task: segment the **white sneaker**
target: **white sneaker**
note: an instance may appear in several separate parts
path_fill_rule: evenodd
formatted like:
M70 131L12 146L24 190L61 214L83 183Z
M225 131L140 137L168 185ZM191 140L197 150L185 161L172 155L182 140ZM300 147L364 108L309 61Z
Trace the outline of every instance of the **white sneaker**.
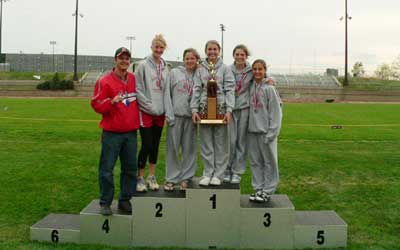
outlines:
M204 175L200 181L199 180L199 185L204 186L208 186L210 183L211 179L209 177L205 176Z
M240 184L241 178L241 176L236 174L233 174L232 176L231 183L234 184Z
M144 181L143 177L139 177L137 178L137 182L136 191L139 192L146 192L147 190L147 188Z
M231 176L229 172L227 173L225 173L223 178L223 182L230 183L231 181Z
M155 191L159 190L159 184L158 184L155 176L153 175L149 175L147 178L147 184L150 190Z
M213 177L210 182L209 184L214 186L218 186L221 185L221 180L219 178L215 177Z

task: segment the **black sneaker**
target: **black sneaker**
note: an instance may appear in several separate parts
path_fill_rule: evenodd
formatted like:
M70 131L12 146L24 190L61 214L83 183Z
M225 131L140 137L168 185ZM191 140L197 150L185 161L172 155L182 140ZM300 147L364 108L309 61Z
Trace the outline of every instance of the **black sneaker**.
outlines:
M250 201L256 201L256 196L261 194L261 192L263 191L259 190L257 191L256 192L256 193L251 194L249 198Z
M107 216L112 215L112 211L109 205L103 204L101 205L100 206L100 214L101 214L105 216Z
M132 214L132 207L130 202L128 201L119 201L118 204L118 208L121 213L126 214Z
M260 203L265 203L269 202L269 201L271 198L271 194L267 193L263 191L261 192L257 192L255 198L255 200L253 201Z

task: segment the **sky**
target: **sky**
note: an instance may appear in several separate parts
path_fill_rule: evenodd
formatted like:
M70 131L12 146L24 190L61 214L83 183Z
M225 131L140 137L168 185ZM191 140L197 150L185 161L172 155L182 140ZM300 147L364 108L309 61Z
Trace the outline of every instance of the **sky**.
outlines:
M252 54L249 61L261 58L266 60L272 73L294 73L321 72L328 68L338 68L341 72L344 67L344 21L339 20L344 14L344 0L250 0L244 1L230 0L79 0L79 11L84 17L79 19L79 37L78 54L112 56L117 47L124 46L130 49L130 44L126 37L133 36L137 39L132 42L133 57L144 57L150 54L151 41L155 34L163 33L169 45L163 57L168 60L182 60L182 51L189 47L194 47L204 56L204 43L212 39L221 40L220 24L227 26L224 35L224 62L228 64L233 63L232 52L235 45L242 43L248 46ZM56 41L55 54L73 54L75 21L72 15L75 11L76 0L9 0L3 4L2 45L3 53L52 53L51 41ZM368 73L372 73L379 64L392 62L400 52L400 0L348 0L348 13L352 18L349 22L349 63L351 67L356 61L362 61Z

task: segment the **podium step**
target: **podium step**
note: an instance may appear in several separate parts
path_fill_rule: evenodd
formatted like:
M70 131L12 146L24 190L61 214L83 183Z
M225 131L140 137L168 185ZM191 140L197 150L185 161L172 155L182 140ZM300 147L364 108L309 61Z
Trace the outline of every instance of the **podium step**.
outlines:
M333 211L297 211L295 214L295 240L294 244L295 248L325 248L346 247L347 243L347 224Z
M186 246L193 248L239 248L240 242L239 232L240 228L240 188L238 184L228 184L224 183L219 186L208 186L204 187L199 185L199 179L195 178L189 187L186 192Z
M132 242L132 215L125 215L120 213L117 208L117 201L113 201L111 208L114 215L108 216L104 216L99 213L100 209L99 200L93 200L88 206L81 211L80 216L80 221L81 243L86 244L101 244L117 246L130 246Z
M168 246L184 246L186 237L186 210L185 193L177 190L173 192L167 192L163 190L157 191L149 191L145 193L136 193L131 201L133 206L132 231L132 242L133 246L155 247Z
M257 203L249 201L249 195L242 195L240 199L240 204L241 208L240 215L240 246L244 249L293 249L295 209L292 203L289 199L287 195L273 195L268 203Z
M79 215L59 214L50 214L35 224L30 228L31 240L42 241L57 243L80 243L80 238Z

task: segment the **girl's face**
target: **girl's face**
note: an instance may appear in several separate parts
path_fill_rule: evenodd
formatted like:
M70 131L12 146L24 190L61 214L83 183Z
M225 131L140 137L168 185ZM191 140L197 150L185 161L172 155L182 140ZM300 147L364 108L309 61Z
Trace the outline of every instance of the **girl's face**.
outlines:
M207 45L206 52L207 58L211 61L216 61L218 59L220 51L217 45L212 43L210 43Z
M245 64L248 57L247 55L243 49L236 49L234 53L234 57L235 63L240 65Z
M261 81L265 76L266 72L266 69L262 63L255 63L252 68L253 75L255 80L257 81Z
M193 71L196 68L197 64L197 59L195 55L191 52L187 52L185 55L184 59L184 63L187 70Z
M157 41L153 42L153 43L151 47L153 56L156 58L160 58L163 54L165 50L165 45L162 43L158 41Z

